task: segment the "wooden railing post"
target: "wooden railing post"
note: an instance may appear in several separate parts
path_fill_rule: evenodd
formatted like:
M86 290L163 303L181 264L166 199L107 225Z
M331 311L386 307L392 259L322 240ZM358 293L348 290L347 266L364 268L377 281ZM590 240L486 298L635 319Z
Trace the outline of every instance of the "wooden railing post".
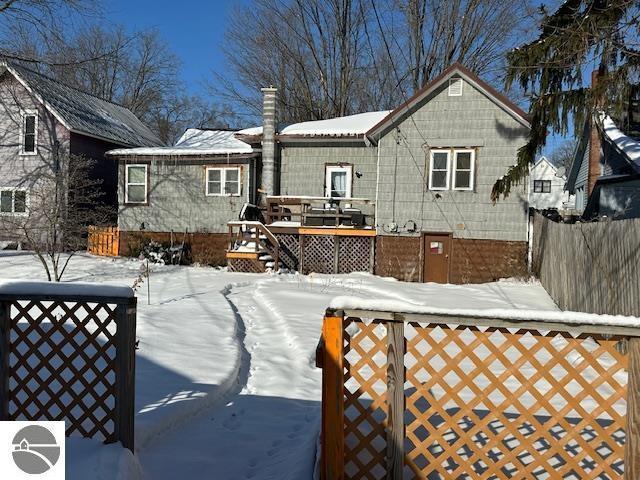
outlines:
M137 299L133 297L126 303L121 303L117 305L116 322L117 327L116 336L116 392L115 407L116 413L115 438L121 442L124 447L134 451L134 440L135 360L136 311Z
M625 459L624 463L625 477L628 480L635 480L640 478L640 338L636 337L632 337L628 339L628 373L627 396L627 418L625 448Z
M404 321L387 321L387 328L387 415L386 438L387 480L399 480L403 479L404 457L404 442L405 432L404 419L405 403L404 388L405 378L404 355L405 351L404 332Z
M344 476L344 407L343 332L343 325L344 315L340 312L327 311L324 318L322 334L323 343L322 376L322 401L321 480L342 480Z
M9 377L10 379L9 364L10 330L11 322L10 313L11 303L7 301L0 301L0 421L4 421L9 420L8 416L9 402L8 394L9 390Z

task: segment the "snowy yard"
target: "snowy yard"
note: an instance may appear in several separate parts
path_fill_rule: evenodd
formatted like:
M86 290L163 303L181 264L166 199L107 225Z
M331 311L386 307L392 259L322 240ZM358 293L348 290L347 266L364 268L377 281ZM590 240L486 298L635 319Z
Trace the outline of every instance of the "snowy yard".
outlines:
M156 266L151 275L149 300L146 285L139 289L137 335L140 340L136 368L136 457L116 445L98 447L90 440L72 439L68 445L69 478L114 478L185 479L214 477L224 479L312 479L320 421L321 371L315 367L314 356L324 311L336 295L400 301L443 308L487 309L494 308L553 310L557 308L539 284L509 281L480 285L459 286L428 284L409 284L364 274L338 275L260 275L233 273L209 268ZM139 260L108 259L83 255L72 260L65 280L132 285L139 274ZM40 264L28 253L0 252L0 278L43 279Z

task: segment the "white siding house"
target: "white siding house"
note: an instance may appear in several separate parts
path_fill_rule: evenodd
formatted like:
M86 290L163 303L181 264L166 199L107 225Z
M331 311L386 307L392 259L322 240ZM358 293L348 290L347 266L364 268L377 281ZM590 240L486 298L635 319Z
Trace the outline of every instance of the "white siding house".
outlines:
M558 170L546 157L541 156L530 171L529 198L529 203L530 207L538 209L556 209L560 210L573 209L575 206L575 198L568 193L565 189L566 177L558 172Z

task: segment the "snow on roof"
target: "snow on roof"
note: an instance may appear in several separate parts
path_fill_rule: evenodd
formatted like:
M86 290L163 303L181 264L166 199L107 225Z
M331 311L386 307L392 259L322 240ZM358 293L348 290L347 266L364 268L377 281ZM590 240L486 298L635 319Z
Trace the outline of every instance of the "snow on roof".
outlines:
M112 150L108 152L109 155L118 156L139 155L137 156L152 155L214 155L237 154L245 154L254 152L254 149L248 144L236 138L235 135L238 132L225 130L211 130L190 128L186 130L182 136L173 147L168 147L121 149Z
M464 308L445 308L419 304L396 300L389 300L341 296L333 299L330 304L330 309L341 310L359 310L368 311L450 316L463 316L479 318L491 318L512 321L532 321L544 323L558 323L574 325L585 325L640 328L640 318L630 316L595 314L579 312L565 311L535 310L500 308L472 309Z
M154 146L163 144L155 134L134 115L129 109L59 82L20 64L5 61L0 63L0 67L5 67L42 100L50 111L68 128L78 133L101 138L120 145L139 146Z
M10 295L18 297L35 295L52 296L62 295L67 296L115 297L130 298L134 297L134 292L130 287L122 285L106 285L102 283L74 282L52 282L21 280L2 280L0 283L0 295Z
M290 125L286 127L281 131L281 135L329 136L355 136L364 134L388 115L391 111L387 110L385 111L367 112L353 115L322 120L303 122Z
M601 118L603 125L604 135L609 138L620 150L624 154L628 157L630 161L640 167L640 141L632 139L619 130L609 115L601 114Z
M263 126L256 126L236 131L237 135L248 135L246 136L262 135L263 131Z

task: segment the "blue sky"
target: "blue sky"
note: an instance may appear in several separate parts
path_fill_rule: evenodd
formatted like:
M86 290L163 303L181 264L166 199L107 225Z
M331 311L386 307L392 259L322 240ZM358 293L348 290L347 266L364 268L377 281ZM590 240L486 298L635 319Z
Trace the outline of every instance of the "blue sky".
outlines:
M106 20L123 25L132 31L154 28L158 29L173 51L182 61L183 78L190 92L204 94L201 83L207 78L211 78L211 72L224 68L224 57L219 46L223 40L226 24L235 7L241 3L239 0L184 0L176 2L175 0L110 0L103 4Z
M211 94L203 88L203 81L212 78L212 71L222 71L225 67L225 59L221 48L227 23L236 8L247 0L183 0L179 2L172 0L111 0L103 3L105 20L123 25L132 32L152 28L157 29L172 50L182 61L182 76L189 92L206 96ZM548 154L566 139L552 135L543 153Z

